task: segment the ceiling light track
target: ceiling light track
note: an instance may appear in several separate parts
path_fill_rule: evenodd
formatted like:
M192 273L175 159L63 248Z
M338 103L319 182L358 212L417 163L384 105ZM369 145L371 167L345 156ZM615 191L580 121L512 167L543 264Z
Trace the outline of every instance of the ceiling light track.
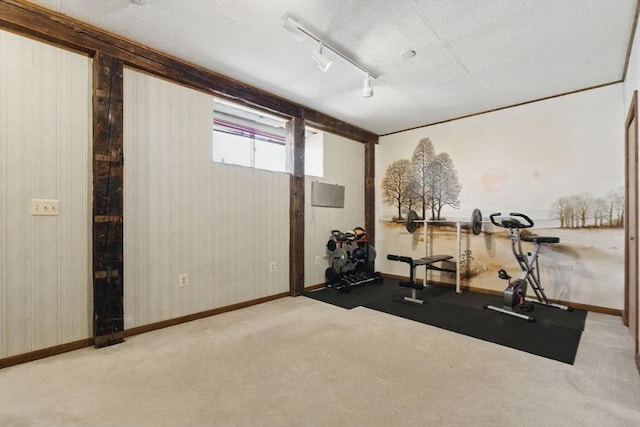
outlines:
M312 56L320 68L324 71L326 71L332 63L322 53L323 48L327 49L344 60L365 73L365 78L363 92L363 96L370 97L373 95L373 90L370 79L377 79L378 75L372 72L352 59L350 57L323 41L317 36L303 26L295 19L290 16L284 16L284 27L300 40L300 33L318 43L320 47L318 51L313 53Z

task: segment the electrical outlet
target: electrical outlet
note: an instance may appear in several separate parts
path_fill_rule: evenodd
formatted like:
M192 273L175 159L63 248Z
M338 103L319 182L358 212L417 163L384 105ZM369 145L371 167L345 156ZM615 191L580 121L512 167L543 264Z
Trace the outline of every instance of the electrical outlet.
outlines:
M36 216L59 216L59 201L50 199L31 199L31 215Z
M271 272L275 272L276 270L276 263L274 262L270 262L269 267L269 271Z
M320 263L321 257L319 256L315 256L315 263L316 265L320 265Z
M184 287L188 285L188 274L184 273L179 275L179 287Z

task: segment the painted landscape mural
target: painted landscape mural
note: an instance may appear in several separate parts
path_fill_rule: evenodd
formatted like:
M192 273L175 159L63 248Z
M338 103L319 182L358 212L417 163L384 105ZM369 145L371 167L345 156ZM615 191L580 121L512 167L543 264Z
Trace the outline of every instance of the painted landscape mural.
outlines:
M522 272L514 256L508 231L488 223L490 213L520 212L532 218L534 226L522 231L523 235L559 237L559 243L544 243L540 249L539 268L542 285L549 299L617 309L621 308L624 285L624 204L622 135L619 129L602 128L602 123L617 123L601 115L607 110L609 114L622 114L621 110L608 111L606 102L618 99L614 91L606 88L434 126L405 132L383 139L377 152L377 214L380 258L393 254L417 258L427 255L452 255L459 268L462 287L500 291L508 284L496 274L503 268L516 279ZM419 218L429 220L426 243L421 223L413 234L406 229L405 221L408 210L414 210ZM471 213L476 208L481 210L485 222L479 235L472 234L469 228ZM404 276L409 273L406 264L381 260L383 272ZM429 271L429 280L455 284L455 274ZM457 253L456 222L461 224L461 250ZM525 251L533 250L533 243L522 243ZM420 268L418 277L423 277L426 271Z

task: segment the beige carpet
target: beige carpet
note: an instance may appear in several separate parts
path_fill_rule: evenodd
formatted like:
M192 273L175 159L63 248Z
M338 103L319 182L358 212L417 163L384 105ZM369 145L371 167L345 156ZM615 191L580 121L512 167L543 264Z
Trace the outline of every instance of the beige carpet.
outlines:
M618 317L590 313L574 365L565 364L363 308L346 310L303 297L285 298L256 306L129 338L125 343L97 350L90 348L0 370L0 426L618 426L640 426L640 376L633 360L633 341Z

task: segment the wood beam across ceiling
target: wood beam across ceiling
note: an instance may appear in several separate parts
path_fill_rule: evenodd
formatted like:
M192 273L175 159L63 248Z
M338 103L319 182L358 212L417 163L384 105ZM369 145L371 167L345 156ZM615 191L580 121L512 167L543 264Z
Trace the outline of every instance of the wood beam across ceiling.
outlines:
M97 51L122 61L126 65L204 92L227 99L280 116L303 118L315 127L360 142L378 142L378 135L251 86L117 36L55 12L21 0L0 0L0 27L16 33L24 35L94 56Z

